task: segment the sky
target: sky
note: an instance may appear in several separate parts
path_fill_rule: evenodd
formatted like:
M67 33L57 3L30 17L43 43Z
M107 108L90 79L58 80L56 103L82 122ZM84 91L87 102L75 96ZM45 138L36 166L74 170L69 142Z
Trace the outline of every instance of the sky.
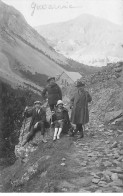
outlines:
M103 18L120 25L123 25L123 0L1 0L5 3L11 5L21 12L24 16L27 22L32 26L36 26L53 23L65 21L72 19L84 13L89 14Z

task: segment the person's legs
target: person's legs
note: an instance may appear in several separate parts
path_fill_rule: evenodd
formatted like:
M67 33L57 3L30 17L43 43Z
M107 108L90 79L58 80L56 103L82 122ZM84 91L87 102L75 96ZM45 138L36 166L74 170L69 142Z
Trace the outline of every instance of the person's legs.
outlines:
M73 137L76 133L77 135L77 133L79 129L79 125L77 124L76 123L76 127L77 128L73 129L71 136Z
M54 135L53 139L55 142L59 128L57 127L55 127Z
M80 133L80 138L84 137L82 124L78 124L78 126L77 126Z
M36 130L35 131L34 126L32 126L28 135L27 136L27 137L23 143L22 142L22 146L23 146L32 139L35 134Z
M60 135L63 129L64 123L65 122L60 122L59 130L57 135L57 139L60 139Z
M62 128L59 128L57 136L57 139L60 139L60 135L62 131Z
M40 122L38 125L37 129L41 131L41 139L44 143L48 142L44 139L45 129L45 123L44 122Z

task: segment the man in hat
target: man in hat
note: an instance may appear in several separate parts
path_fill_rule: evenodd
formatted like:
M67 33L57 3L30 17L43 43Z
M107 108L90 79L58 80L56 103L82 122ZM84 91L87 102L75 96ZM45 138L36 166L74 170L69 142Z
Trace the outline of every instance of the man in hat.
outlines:
M49 77L47 81L48 83L48 84L44 89L42 93L42 98L43 96L44 100L47 92L48 99L48 103L50 107L50 110L53 111L55 106L56 105L58 100L62 100L62 92L60 88L56 83L55 81L55 77Z
M29 128L29 133L26 139L22 144L22 146L23 146L32 139L33 139L33 138L35 135L37 131L41 131L41 138L44 143L48 142L44 139L45 128L46 118L46 113L42 107L41 106L41 102L39 101L35 101L34 104L34 109L32 109L32 111L28 113L28 107L26 107L26 109L24 113L24 115L27 117L31 117L32 115L32 117Z
M86 90L85 92L85 84L80 81L78 81L76 85L77 89L77 91L71 100L71 106L72 110L71 117L71 122L74 124L76 124L76 129L74 133L73 134L73 135L79 131L80 133L80 138L84 137L83 128L85 124L89 122L89 115L88 106L88 102L91 102L92 100L91 96L90 95Z

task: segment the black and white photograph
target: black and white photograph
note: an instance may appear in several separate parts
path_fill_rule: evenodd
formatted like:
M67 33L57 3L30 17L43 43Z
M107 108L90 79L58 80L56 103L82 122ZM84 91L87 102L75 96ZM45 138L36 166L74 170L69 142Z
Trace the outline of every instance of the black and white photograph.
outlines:
M0 193L58 193L71 194L80 193L85 194L98 193L123 193L123 0L0 0Z

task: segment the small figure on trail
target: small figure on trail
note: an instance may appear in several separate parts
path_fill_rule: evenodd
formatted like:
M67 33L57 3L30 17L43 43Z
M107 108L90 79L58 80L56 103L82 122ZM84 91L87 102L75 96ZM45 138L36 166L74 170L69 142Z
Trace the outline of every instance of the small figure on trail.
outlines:
M62 100L62 92L60 88L56 83L55 81L55 77L49 77L47 81L48 83L48 84L44 89L42 93L42 98L43 96L44 100L47 92L48 101L49 107L50 105L50 110L53 111L56 105L58 100Z
M71 116L71 122L74 124L76 124L76 129L74 133L73 132L73 137L79 130L80 134L80 138L84 137L84 133L83 129L85 124L89 122L89 115L88 106L88 102L91 102L92 100L91 96L90 95L86 90L85 92L85 84L80 81L77 81L76 88L77 86L77 91L71 100L71 107L72 111Z
M54 122L55 126L55 128L53 140L55 141L56 139L60 139L60 135L63 129L68 122L69 125L70 120L69 122L69 117L67 109L63 106L63 102L62 100L58 100L54 113L52 116L52 121Z
M33 139L33 138L35 135L37 131L41 131L41 138L44 143L48 142L44 139L44 135L47 122L46 119L46 112L44 110L41 106L41 102L39 101L35 101L34 103L34 107L31 112L28 113L28 107L26 107L26 109L24 113L24 116L28 117L32 117L29 128L29 135L28 133L26 140L22 143L22 147L23 146L32 139Z

